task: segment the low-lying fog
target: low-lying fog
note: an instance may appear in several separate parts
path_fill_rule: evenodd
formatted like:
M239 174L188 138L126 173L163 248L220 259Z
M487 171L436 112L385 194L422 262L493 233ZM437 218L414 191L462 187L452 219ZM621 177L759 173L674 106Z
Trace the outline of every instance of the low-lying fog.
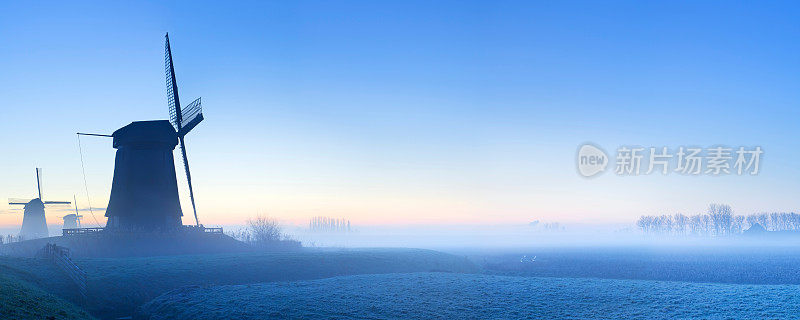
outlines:
M484 249L547 247L586 247L603 246L607 247L672 246L711 246L796 245L800 244L800 234L777 237L749 236L741 234L717 237L709 236L684 236L649 234L644 234L632 225L620 224L570 224L553 226L509 225L415 225L393 226L384 225L364 226L353 226L350 231L312 231L307 226L291 225L282 225L282 231L289 238L300 241L304 247L339 247L343 248L370 247L402 247L440 250L473 248ZM2 226L0 230L0 235L16 235L19 231L19 226ZM231 234L243 229L245 225L224 225L225 232ZM48 225L51 237L61 235L61 225Z
M485 249L545 247L588 247L599 246L618 247L641 246L726 246L779 245L800 245L800 237L784 237L777 239L747 236L741 234L721 237L646 235L637 230L631 225L620 224L616 225L583 225L571 224L561 226L555 230L540 226L520 225L418 225L396 226L356 226L350 232L340 231L311 231L307 227L293 226L284 226L284 231L289 237L301 241L304 247L408 247L441 250L468 248ZM225 226L226 230L235 230L243 226Z

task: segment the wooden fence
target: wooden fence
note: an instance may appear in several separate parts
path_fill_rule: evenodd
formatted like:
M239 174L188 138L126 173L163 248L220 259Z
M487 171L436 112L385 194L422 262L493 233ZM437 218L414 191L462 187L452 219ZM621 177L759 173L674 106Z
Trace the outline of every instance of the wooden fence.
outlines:
M76 286L82 298L86 299L87 292L86 281L86 273L73 263L70 257L70 252L68 248L58 246L55 244L48 243L41 249L40 254L42 257L47 258L54 262L56 266L64 272Z
M101 232L105 229L103 228L69 228L67 229L62 229L62 235L64 236L82 234L87 234Z
M222 227L206 227L202 225L198 226L190 225L185 225L184 224L183 229L189 232L199 232L211 234L224 234L223 229Z

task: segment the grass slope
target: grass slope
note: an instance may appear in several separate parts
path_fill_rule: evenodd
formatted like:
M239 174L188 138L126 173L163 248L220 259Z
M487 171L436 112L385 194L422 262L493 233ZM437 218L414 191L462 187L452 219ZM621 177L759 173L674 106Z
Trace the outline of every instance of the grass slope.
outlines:
M357 318L362 319L440 319L589 318L620 319L624 318L663 319L687 318L736 319L791 318L800 314L800 285L755 285L709 284L655 281L517 277L471 274L414 273L346 276L319 280L211 287L187 287L164 294L142 307L142 314L153 320L166 319L331 319Z
M129 316L133 314L137 307L170 290L189 285L224 285L325 278L344 275L438 271L453 272L478 272L477 267L466 258L429 250L409 249L367 249L333 250L305 249L295 252L215 254L128 258L76 259L75 263L87 273L88 301L87 310L97 317L106 318ZM42 283L42 288L73 300L70 284L61 276L53 276L53 271L35 259L0 258L0 265L7 264L19 270L36 270L35 274L43 276L30 280Z
M16 271L0 267L0 319L95 319L85 311L69 302L44 291L37 286L30 283L14 275Z

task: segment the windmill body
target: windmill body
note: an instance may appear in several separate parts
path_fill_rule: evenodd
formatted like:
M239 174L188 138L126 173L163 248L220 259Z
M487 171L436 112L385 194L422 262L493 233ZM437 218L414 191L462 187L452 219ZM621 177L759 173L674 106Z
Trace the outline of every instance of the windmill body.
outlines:
M49 234L47 226L44 207L44 203L38 198L31 200L24 206L24 213L22 226L20 234L25 240L35 239L49 237Z
M181 220L182 213L179 198L173 152L178 142L177 133L167 119L158 121L144 121L134 122L118 130L113 133L113 147L117 148L111 194L105 216L109 218L106 226L108 230L130 231L164 231L177 229L182 225Z
M81 219L84 217L79 213L78 206L77 197L73 194L73 200L75 212L74 214L70 214L62 217L64 223L62 229L72 229L81 228Z
M71 229L78 228L78 218L76 214L68 214L62 218L63 220L63 225L62 229Z

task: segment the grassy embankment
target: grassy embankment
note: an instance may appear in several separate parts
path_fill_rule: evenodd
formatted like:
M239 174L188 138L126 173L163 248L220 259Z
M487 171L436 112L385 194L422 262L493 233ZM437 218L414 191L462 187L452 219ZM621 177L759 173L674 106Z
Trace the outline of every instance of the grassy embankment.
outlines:
M429 250L407 249L367 249L333 250L306 249L295 252L217 254L129 258L75 259L76 264L87 273L88 298L85 309L100 318L131 316L139 306L168 291L186 286L230 285L326 278L345 275L442 271L440 272L478 272L477 267L465 258ZM16 269L33 270L34 280L40 283L43 288L55 294L71 300L76 299L69 284L63 276L53 274L53 269L32 259L1 258L0 265L6 264Z
M89 313L72 303L45 291L33 282L24 279L34 279L38 277L28 273L0 265L0 319L94 319ZM25 261L20 264L37 264L32 261Z

